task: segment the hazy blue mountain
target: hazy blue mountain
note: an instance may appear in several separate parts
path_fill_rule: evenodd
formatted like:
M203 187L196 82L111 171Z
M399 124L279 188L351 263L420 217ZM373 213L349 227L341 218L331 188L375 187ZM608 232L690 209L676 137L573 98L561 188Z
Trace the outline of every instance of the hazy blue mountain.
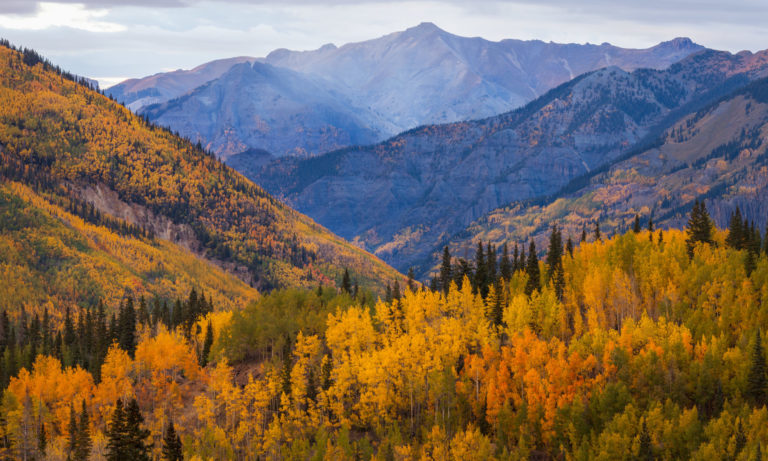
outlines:
M353 144L373 143L381 136L370 121L372 117L321 82L293 71L256 62L237 64L217 79L197 88L183 96L163 104L146 107L142 112L157 123L171 128L193 141L200 141L208 148L224 156L256 148L280 155L306 156Z
M296 112L311 113L314 109L296 109L295 88L275 80L264 79L260 87L271 99L249 93L248 97L257 97L253 104L264 104L258 119L240 118L220 120L189 110L197 105L186 100L198 98L199 93L190 94L198 85L210 85L208 92L221 92L222 112L231 114L240 110L227 104L244 105L242 89L229 77L224 76L233 66L256 58L236 58L208 63L190 71L178 71L125 82L107 91L134 110L145 111L154 120L195 139L200 138L218 153L227 156L251 148L270 150L272 145L278 145L275 155L297 152L312 154L323 152L327 147L365 142L367 134L373 133L375 142L420 125L482 118L512 110L536 98L552 88L585 72L612 65L626 71L642 68L662 69L703 48L687 39L677 39L646 49L625 49L606 44L598 45L560 44L537 41L504 40L497 42L453 35L430 23L424 24L372 40L340 46L327 45L313 51L277 50L257 61L298 72L311 82L310 88L321 95L323 106L330 106L326 94L336 99L332 112L356 113L363 130L358 131L341 122L321 122L331 131L306 137L307 120ZM146 106L165 102L178 97L182 101L147 111ZM318 103L313 97L308 106ZM258 132L253 136L245 135L252 131Z
M201 65L189 70L178 70L171 72L161 73L138 79L130 79L108 88L106 92L132 110L137 111L149 105L165 102L188 92L195 88L219 77L226 72L233 66L245 62L253 62L256 58L244 57L215 60Z
M430 263L432 250L488 212L507 203L551 195L575 178L615 161L643 144L657 139L659 134L682 116L763 75L768 67L768 53L734 55L726 52L704 51L662 70L641 69L629 73L616 66L585 74L555 89L517 110L483 120L420 127L373 146L348 148L308 159L282 158L261 169L242 169L247 175L297 208L348 239L354 240L401 270Z

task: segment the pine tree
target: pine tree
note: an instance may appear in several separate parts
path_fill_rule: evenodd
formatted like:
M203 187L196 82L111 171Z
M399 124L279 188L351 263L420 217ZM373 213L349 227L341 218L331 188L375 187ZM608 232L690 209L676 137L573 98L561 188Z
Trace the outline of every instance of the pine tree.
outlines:
M698 242L712 244L712 239L713 225L704 203L696 200L693 206L686 231L688 235L686 242L689 257L693 257L694 248Z
M119 345L124 350L133 358L135 353L136 343L136 313L134 307L133 298L129 296L122 310L121 310L118 322L119 338Z
M71 457L75 455L78 449L78 442L79 428L77 422L76 414L73 403L70 403L70 416L68 430L68 452Z
M89 419L86 407L85 399L83 400L78 429L77 434L77 446L74 452L74 459L82 460L86 460L90 455L92 444L90 433Z
M633 226L633 232L637 234L638 233L641 231L640 220L639 215L637 214L635 214Z
M502 251L502 256L500 264L500 274L501 278L505 281L509 281L511 279L513 268L508 249L508 245L505 241Z
M416 291L416 287L414 271L413 267L410 267L408 271L407 278L407 286L409 291L414 292Z
M650 234L652 234L654 231L653 215L652 214L649 218L648 226L647 228Z
M549 246L546 258L547 270L547 278L551 280L555 272L562 264L563 247L562 242L562 237L556 223L552 228L549 241Z
M475 266L476 268L474 280L474 286L477 291L484 298L487 294L487 288L488 278L486 260L484 247L482 241L479 241L476 252L475 261Z
M162 455L162 459L166 461L183 461L182 445L179 437L175 430L172 419L168 424L163 438Z
M125 456L123 459L135 461L150 461L150 448L145 441L150 436L150 431L142 427L144 419L141 413L136 399L132 399L126 407L125 414L127 440Z
M741 418L739 418L737 427L736 432L734 435L735 441L735 455L738 456L744 449L746 445L747 441L746 435L745 435Z
M728 234L725 241L728 246L735 249L740 250L744 248L744 239L743 218L739 207L737 206L735 211L731 214L729 223Z
M600 241L601 239L601 234L599 222L598 220L595 224L594 234L595 236L595 241Z
M566 251L572 259L574 250L574 245L570 235L569 236L566 243Z
M208 363L208 358L210 354L211 348L213 344L213 330L212 323L209 319L206 329L206 334L204 339L203 346L200 358L200 366L205 367Z
M541 290L541 282L540 271L538 263L538 257L537 257L535 244L533 240L531 240L528 252L528 257L526 267L526 271L528 276L528 280L526 284L525 291L526 295L530 296L535 290Z
M580 241L582 243L586 242L587 236L586 228L586 224L584 224L582 230Z
M749 369L747 379L747 386L745 391L745 395L754 406L763 406L766 402L766 389L768 385L768 379L766 376L766 362L759 329L755 334L755 338L750 355Z
M520 258L518 245L516 242L512 260L512 273L516 272L516 271L520 270Z
M449 249L447 245L446 245L443 250L442 262L441 267L439 281L442 289L445 294L448 292L452 278L452 268L451 257Z
M126 415L123 406L122 400L118 399L110 422L107 431L106 435L108 439L106 451L106 457L108 461L121 461L127 459L129 438L127 430L127 424Z
M401 292L399 282L396 278L393 283L392 290L392 296L393 300L400 300L401 298Z
M486 248L487 248L486 257L486 268L487 276L486 285L490 286L495 283L498 277L498 272L496 252L496 247L489 242L488 241Z
M647 425L645 419L644 419L641 427L641 431L639 435L638 459L644 461L650 461L654 459L654 457L650 435L648 432Z
M350 276L347 268L345 268L343 276L341 285L341 289L342 293L352 294L352 289Z

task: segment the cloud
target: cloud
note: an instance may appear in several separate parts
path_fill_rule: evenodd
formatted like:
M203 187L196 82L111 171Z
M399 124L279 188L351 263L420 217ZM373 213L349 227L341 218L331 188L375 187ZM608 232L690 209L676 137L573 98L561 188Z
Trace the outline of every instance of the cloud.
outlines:
M18 45L34 48L56 63L75 73L112 81L121 77L141 77L167 69L190 68L210 60L240 55L264 56L278 47L299 50L315 49L330 41L337 45L371 39L429 21L451 33L464 36L480 36L492 40L510 38L579 43L611 43L622 47L644 48L678 36L688 36L705 46L733 51L766 49L768 1L743 0L736 5L708 0L697 0L696 4L686 0L583 0L576 2L569 0L474 0L405 0L395 1L373 0L216 0L52 0L24 14L18 13L29 5L38 5L32 0L0 0L0 11L16 3L17 14L0 14L0 36Z

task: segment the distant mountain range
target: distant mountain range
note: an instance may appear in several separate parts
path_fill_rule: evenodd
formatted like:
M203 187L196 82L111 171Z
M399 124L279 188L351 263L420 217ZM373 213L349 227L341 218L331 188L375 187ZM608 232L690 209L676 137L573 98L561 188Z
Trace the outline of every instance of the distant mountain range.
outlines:
M259 168L242 170L254 180L336 232L370 250L402 271L415 265L424 275L435 261L433 252L486 214L510 203L552 196L580 176L591 175L620 160L632 158L665 141L664 134L690 115L768 73L768 52L731 54L709 50L694 54L664 70L641 69L629 73L614 66L579 76L515 111L477 121L427 126L412 130L377 145L344 149L308 159L286 157ZM505 232L522 239L544 230L528 224ZM534 223L545 228L548 222L531 216ZM720 129L717 143L730 141ZM490 233L496 221L488 217L487 229Z
M124 82L106 91L131 108L226 157L251 149L263 149L276 156L291 155L310 156L348 145L373 143L417 126L488 117L522 106L550 89L583 73L608 66L615 66L626 71L642 68L662 69L703 48L687 39L680 38L646 49L623 49L606 43L599 45L558 44L539 41L504 40L497 42L453 35L430 23L423 24L373 40L341 46L327 45L317 50L303 52L276 50L264 58L243 57L214 61L188 71L177 71Z

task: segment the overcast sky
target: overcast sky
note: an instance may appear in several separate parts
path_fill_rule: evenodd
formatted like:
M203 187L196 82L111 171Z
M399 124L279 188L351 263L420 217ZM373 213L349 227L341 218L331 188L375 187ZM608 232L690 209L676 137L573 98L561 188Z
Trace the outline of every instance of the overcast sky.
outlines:
M608 42L625 47L644 48L678 36L686 36L705 46L732 51L749 50L755 51L768 48L768 0L458 0L424 1L346 0L231 0L221 1L175 0L55 0L46 3L33 0L0 0L0 35L15 44L34 48L67 70L99 80L103 87L129 77L137 77L180 68L190 68L212 59L242 55L263 56L275 48L314 49L326 43L342 44L374 38L428 21L454 34L498 40L505 38L534 39L559 42L594 43Z

